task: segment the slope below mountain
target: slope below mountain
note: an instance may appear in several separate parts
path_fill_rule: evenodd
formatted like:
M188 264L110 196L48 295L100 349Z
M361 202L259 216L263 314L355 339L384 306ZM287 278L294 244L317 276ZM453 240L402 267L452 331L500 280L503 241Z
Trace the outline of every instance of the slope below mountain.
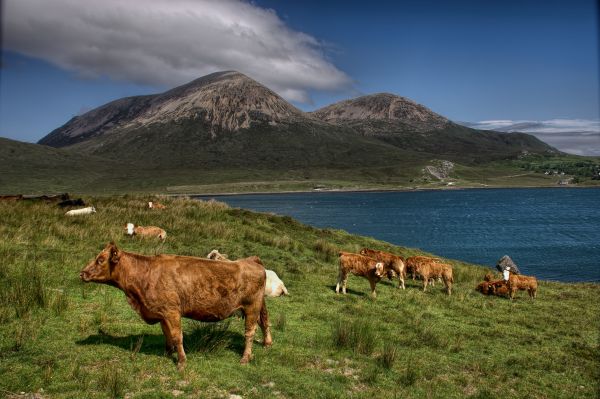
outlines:
M37 144L25 143L4 138L0 138L0 193L23 193L27 194L61 192L75 189L80 190L88 190L97 185L94 191L101 192L103 185L109 185L113 182L105 180L111 178L115 170L128 170L127 165L119 162L107 163L105 159L62 149L58 149Z

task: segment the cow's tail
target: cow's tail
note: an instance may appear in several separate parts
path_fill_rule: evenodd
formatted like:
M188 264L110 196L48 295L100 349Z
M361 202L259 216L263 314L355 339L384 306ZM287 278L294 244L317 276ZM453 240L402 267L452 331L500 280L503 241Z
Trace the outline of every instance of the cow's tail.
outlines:
M289 294L285 286L285 285L282 284L282 289L283 295L289 295Z

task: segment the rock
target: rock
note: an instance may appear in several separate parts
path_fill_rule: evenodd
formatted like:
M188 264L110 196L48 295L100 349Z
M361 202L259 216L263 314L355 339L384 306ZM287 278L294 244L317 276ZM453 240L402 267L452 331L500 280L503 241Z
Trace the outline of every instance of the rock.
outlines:
M496 268L502 273L505 269L510 268L510 272L516 274L521 274L519 269L517 266L508 255L504 255L497 263Z

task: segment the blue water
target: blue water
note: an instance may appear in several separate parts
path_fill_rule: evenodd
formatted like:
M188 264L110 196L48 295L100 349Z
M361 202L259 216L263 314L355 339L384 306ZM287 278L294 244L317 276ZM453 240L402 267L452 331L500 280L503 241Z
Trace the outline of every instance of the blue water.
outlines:
M534 275L542 279L572 282L579 281L600 281L600 189L589 189L495 189L439 191L346 193L310 193L222 196L215 198L234 207L291 216L307 224L321 228L330 227L361 235L370 236L402 246L418 248L441 256L494 267L499 258L508 253L524 274Z

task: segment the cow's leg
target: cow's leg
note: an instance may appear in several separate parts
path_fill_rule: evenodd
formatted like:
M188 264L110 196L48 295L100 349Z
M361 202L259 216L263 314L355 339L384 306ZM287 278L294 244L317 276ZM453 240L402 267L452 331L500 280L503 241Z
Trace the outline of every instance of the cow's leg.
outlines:
M170 335L172 345L177 348L178 358L178 362L177 364L178 370L182 371L184 369L186 361L186 357L185 352L183 346L183 336L181 326L181 318L179 314L171 314L168 318L164 319L165 325Z
M427 286L429 278L425 276L423 276L423 291L426 291Z
M174 347L171 336L170 335L170 331L167 327L167 323L163 320L160 322L161 328L165 337L165 351L169 357L174 351Z
M262 302L262 306L260 312L258 323L262 331L263 335L263 346L267 347L272 345L272 339L270 329L269 318L267 309L265 301L263 296Z
M376 282L374 280L370 279L369 280L369 281L371 289L371 296L374 298L376 298Z
M342 281L341 280L342 292L345 296L347 286L348 274L346 273L340 272Z
M336 293L339 293L339 290L342 285L342 283L344 279L344 274L342 270L340 270L338 275L338 279L336 287Z
M246 315L245 322L245 346L244 350L243 355L240 361L241 364L247 364L251 358L253 341L257 326L257 321L258 323L260 313L260 309L255 305L244 310Z
M405 289L405 272L404 268L400 270L400 273L398 273L399 283L399 288Z
M451 295L452 285L452 284L449 279L445 279L444 282L446 286L448 296L449 295Z

